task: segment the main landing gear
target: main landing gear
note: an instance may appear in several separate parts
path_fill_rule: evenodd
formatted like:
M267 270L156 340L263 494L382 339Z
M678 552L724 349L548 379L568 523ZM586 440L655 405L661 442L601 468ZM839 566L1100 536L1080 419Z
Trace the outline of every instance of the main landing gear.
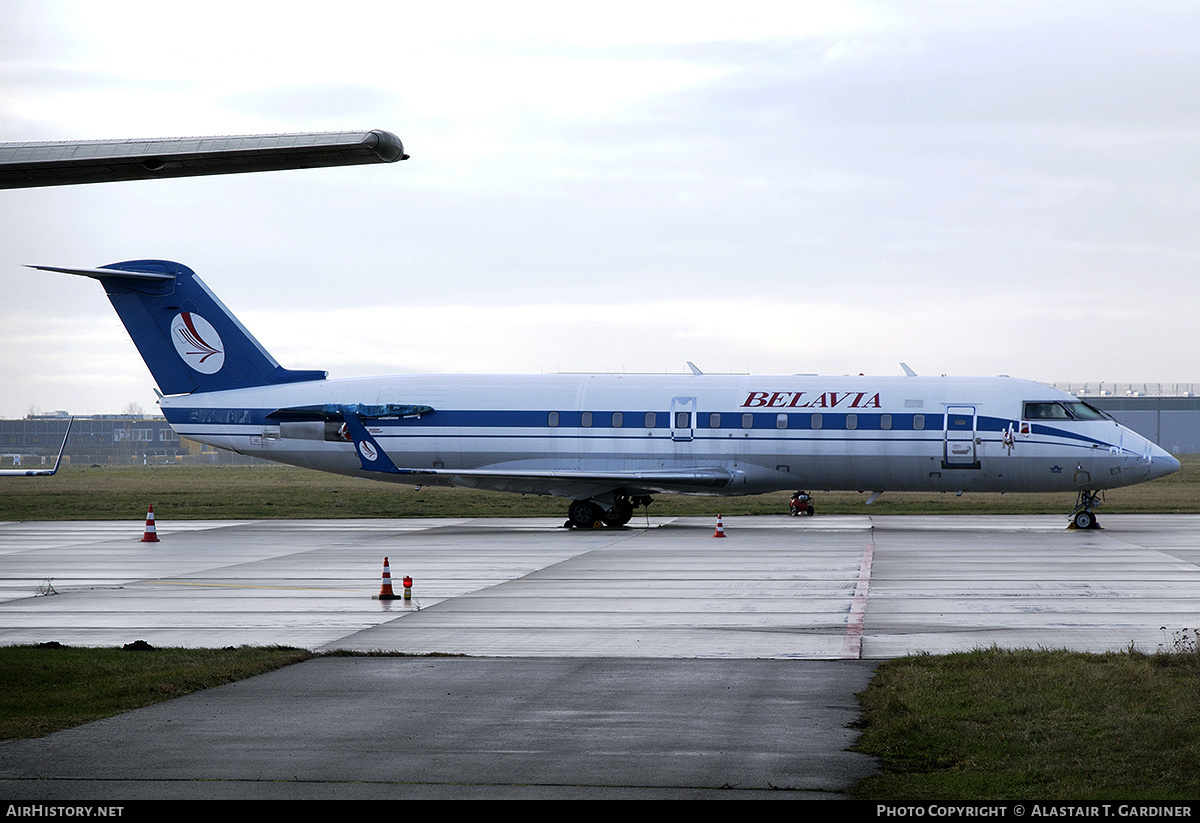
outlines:
M1092 509L1098 507L1103 502L1095 492L1089 491L1080 491L1078 497L1077 502L1070 519L1069 529L1096 529L1100 527Z
M614 528L624 526L631 520L634 508L638 506L649 506L653 499L643 495L630 497L622 493L613 493L611 500L603 498L577 499L570 504L568 511L568 518L564 526L568 528L591 528L601 525Z

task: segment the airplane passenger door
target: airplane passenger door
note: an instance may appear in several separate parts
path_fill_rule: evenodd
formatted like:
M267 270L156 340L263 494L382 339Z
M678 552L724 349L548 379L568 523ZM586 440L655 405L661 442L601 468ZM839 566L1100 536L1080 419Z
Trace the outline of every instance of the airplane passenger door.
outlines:
M980 469L976 448L976 410L974 406L946 406L943 468Z
M696 397L676 397L672 399L671 414L671 424L672 440L677 441L692 441L694 436L696 412Z

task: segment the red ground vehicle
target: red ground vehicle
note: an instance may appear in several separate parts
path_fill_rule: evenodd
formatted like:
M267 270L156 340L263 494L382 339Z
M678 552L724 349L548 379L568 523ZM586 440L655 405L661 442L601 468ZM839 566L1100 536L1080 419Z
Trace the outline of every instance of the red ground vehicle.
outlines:
M790 514L793 516L803 515L810 516L814 514L814 508L811 504L811 498L805 491L797 491L790 501Z

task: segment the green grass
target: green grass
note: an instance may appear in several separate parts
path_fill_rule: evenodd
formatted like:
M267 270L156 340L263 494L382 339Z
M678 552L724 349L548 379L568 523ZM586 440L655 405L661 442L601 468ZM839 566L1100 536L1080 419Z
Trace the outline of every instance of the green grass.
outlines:
M285 466L236 466L64 467L56 477L0 478L0 520L135 520L144 518L147 506L153 503L157 519L265 519L417 517L565 517L567 501L555 498L446 488L412 486L345 477ZM864 506L866 494L825 492L811 489L818 514L1069 514L1074 504L1073 494L985 494L887 493L870 507ZM1100 513L1200 513L1200 455L1185 455L1179 473L1149 483L1108 492ZM718 498L657 495L648 513L660 516L785 515L789 496L788 492L745 497Z
M1200 795L1200 656L1193 648L1181 653L1091 655L1061 651L982 651L942 656L919 656L884 662L862 696L861 737L855 749L879 757L883 771L856 785L853 794L860 799L905 801L1036 799L1041 800L1193 800Z
M75 648L56 645L0 647L0 739L33 738L201 690L250 677L313 657L311 652L290 648L152 649L138 642L126 648Z
M1186 636L1171 649L1154 654L1128 653L1093 655L1060 651L1007 651L994 649L941 656L922 655L883 662L867 690L861 694L860 738L854 749L880 758L881 772L857 783L851 796L874 801L1027 800L1058 801L1191 800L1200 795L1200 663L1194 640ZM310 652L288 648L166 649L105 649L71 648L54 645L0 647L0 739L32 738L275 669L318 656Z

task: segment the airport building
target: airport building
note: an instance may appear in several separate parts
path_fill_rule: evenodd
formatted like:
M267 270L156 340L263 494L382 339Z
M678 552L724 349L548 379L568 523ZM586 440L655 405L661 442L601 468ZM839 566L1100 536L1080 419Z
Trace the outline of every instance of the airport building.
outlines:
M74 417L62 463L123 465L176 464L224 464L264 462L179 437L161 416L114 414ZM0 420L0 468L39 468L52 465L61 445L70 415L65 411L50 414L34 415L14 420Z
M1200 453L1200 384L1186 383L1101 383L1054 383L1054 387L1074 395L1107 413L1123 424L1175 455Z
M1089 403L1109 414L1121 423L1144 436L1174 455L1200 453L1200 397L1188 396L1175 397L1149 396L1100 396L1083 398Z
M75 417L64 457L64 463L87 464L240 464L265 462L179 437L161 416L114 414ZM1080 397L1175 455L1200 453L1200 384L1114 384L1058 383L1055 387ZM70 415L65 411L10 420L0 420L0 468L22 467L35 468L54 463Z

